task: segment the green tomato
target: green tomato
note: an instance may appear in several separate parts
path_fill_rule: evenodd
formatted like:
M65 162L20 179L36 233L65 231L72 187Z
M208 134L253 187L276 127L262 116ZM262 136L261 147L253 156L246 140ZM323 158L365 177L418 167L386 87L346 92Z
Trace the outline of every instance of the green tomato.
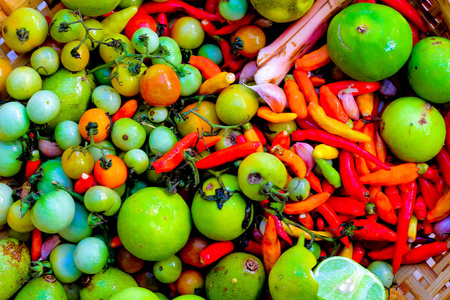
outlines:
M20 233L24 233L32 231L35 227L31 219L31 212L29 209L21 218L20 214L22 206L21 202L22 201L18 200L17 201L13 203L8 212L7 217L7 223L9 227L15 231Z
M26 107L27 113L31 121L37 124L43 124L47 123L57 116L59 112L60 108L60 101L57 95L50 91L42 90L35 93L29 100Z
M75 215L75 202L70 194L62 190L55 190L41 196L34 205L31 210L31 218L33 223L40 231L52 234L62 230L70 225Z
M144 143L146 138L146 134L145 130L142 125L132 119L128 118L121 118L115 122L111 134L111 139L115 146L124 151L128 151L132 149L137 149L141 147Z
M153 107L148 110L148 117L151 122L155 123L159 123L164 122L167 118L169 114L169 112L167 108L165 107Z
M19 172L22 165L22 161L18 159L23 152L23 148L21 142L18 140L7 142L0 140L0 176L6 177L10 177L15 175Z
M81 135L79 131L78 124L73 121L67 120L60 123L56 126L54 134L56 142L61 149L64 150L68 149L69 147L76 146L80 145L82 141ZM89 148L94 148L93 146Z
M76 245L70 244L62 244L54 248L50 254L50 261L54 275L62 283L72 283L81 277L83 273L75 266L74 256Z
M246 0L221 0L219 4L219 11L222 17L229 21L236 21L244 17L247 10L248 5Z
M28 131L30 124L30 120L28 116L26 111L26 107L22 104L18 102L9 102L0 106L0 140L5 142L9 142L13 141L17 139L23 135Z
M152 30L149 28L145 27L141 27L134 32L131 40L132 42L133 47L140 53L151 53L155 51L158 47L159 45L159 38L157 34Z
M385 287L389 289L392 285L394 278L393 272L393 268L391 265L384 261L373 261L367 268L369 271L376 275L381 282Z
M153 272L157 280L163 283L170 283L174 282L178 279L181 274L182 270L182 263L179 257L175 255L169 257L164 259L157 262L153 265Z
M196 19L192 17L187 16L177 19L172 26L170 32L172 38L176 41L180 48L189 49L193 49L197 48L202 44L204 40L205 34L200 22Z
M105 265L107 261L108 255L108 249L105 243L101 239L94 237L88 237L79 242L75 249L74 256L75 263L77 268L83 272L87 274L95 274L101 271Z
M316 260L320 257L321 249L320 245L318 243L314 242L313 243L309 249L313 254Z
M53 181L57 181L69 189L73 189L73 183L71 179L65 174L61 161L57 159L52 159L54 160L49 160L43 163L39 168L37 172L42 172L42 179L41 177L37 184L37 189L45 193L49 193L57 188L52 184Z
M134 182L133 183L129 190L129 194L131 195L135 193L140 190L145 188L149 186L148 185L145 181L139 180Z
M211 60L218 65L222 64L223 59L223 55L221 50L219 46L212 44L204 44L199 48L198 53L197 55L205 57Z
M84 23L87 27L99 29L100 30L90 30L89 32L89 36L90 36L95 40L99 41L103 41L104 37L104 32L102 24L97 20L93 19L86 19L88 20L84 20ZM83 43L87 46L89 51L91 51L98 47L99 43L94 43L90 40L88 39ZM84 33L79 40L82 40L86 34L85 30Z
M98 70L93 73L95 80L99 85L105 85L112 86L111 79L111 75L112 69L108 68L104 68L99 70Z
M155 155L159 154L163 155L173 147L178 140L172 130L165 126L159 126L152 131L149 138L149 144L151 152Z
M62 9L54 15L50 24L49 32L52 38L56 41L62 43L67 43L78 39L82 37L85 32L83 25L79 22L64 26L64 24L75 22L80 20L81 18L79 15L68 9Z
M60 63L60 59L57 51L49 46L45 46L35 50L31 56L30 61L32 68L36 70L39 74L48 76L53 74L59 69Z
M109 113L109 115L112 115L118 111L121 105L121 97L119 93L115 89L110 86L106 85L100 85L95 88L91 95L92 102L94 103L96 107L101 109Z
M111 189L107 187L103 186L93 186L85 193L84 198L84 202L85 206L89 211L94 212L100 212L107 216L111 216L115 214L120 208L121 204L121 199L118 193Z
M7 78L6 85L6 89L9 95L13 98L20 100L25 100L30 98L31 96L42 88L42 80L40 75L33 68L24 66L13 69Z
M121 56L125 53L120 47L116 48L117 47L111 47L105 44L101 44L99 48L100 55L106 64L113 61ZM125 43L125 48L127 52L131 54L135 54L135 50L133 47L131 42L126 36L119 33L113 33L104 38L104 43L114 42L121 43Z
M188 64L180 64L179 69L181 76L179 77L181 85L181 96L189 96L197 92L200 87L202 83L202 75L198 69Z
M7 215L9 210L13 203L12 195L13 191L9 186L3 183L0 183L0 226L6 225L7 221Z
M86 209L84 205L77 202L75 202L75 214L73 219L69 226L58 232L59 235L66 240L73 243L78 243L83 239L91 236L93 230L88 224L88 217L89 213L87 209Z
M301 201L309 197L310 191L310 185L307 179L301 178L296 177L292 179L291 179L287 185L287 190L289 193L289 198L293 201Z
M147 169L149 165L149 160L148 156L143 150L139 149L132 149L126 153L124 157L124 161L128 168L129 168L133 169L136 174L140 174L144 173Z
M163 47L164 48L169 52L164 54L165 60L161 58L156 58L152 59L152 63L153 65L158 64L164 64L168 65L172 67L172 65L168 64L166 60L170 61L173 65L177 66L181 64L182 60L181 51L176 41L169 37L159 37L159 42L162 48ZM158 48L156 51L151 54L153 55L158 55L160 54Z

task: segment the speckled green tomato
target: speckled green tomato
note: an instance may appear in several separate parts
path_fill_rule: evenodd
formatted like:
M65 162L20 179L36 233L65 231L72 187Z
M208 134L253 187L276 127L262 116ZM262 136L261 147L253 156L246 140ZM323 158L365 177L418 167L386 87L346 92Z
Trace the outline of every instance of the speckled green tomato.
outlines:
M383 285L388 289L391 287L394 279L393 268L390 264L384 261L373 261L367 268L367 269L378 277Z
M216 105L215 107L218 118L224 123L228 125L237 125L249 122L251 118L255 115L259 106L258 96L252 89L240 84L232 84L221 91L217 99Z
M91 95L92 102L94 103L96 107L102 109L112 115L118 111L121 105L121 97L115 89L108 85L100 85L95 88Z
M108 155L117 155L116 149L115 148L113 144L108 140L103 140L103 141L96 144L103 147L103 152L105 156ZM103 157L102 152L99 148L95 147L89 147L88 150L93 158L95 162L102 157Z
M4 183L0 183L0 226L2 226L6 224L8 211L12 205L13 203L12 195L13 191L9 186Z
M302 178L295 177L290 180L287 185L287 190L289 193L289 199L296 202L301 201L305 199L309 196L310 192L310 185L308 181L306 179Z
M236 139L238 135L242 134L242 132L236 130L224 129L226 128L219 130L218 136L222 136L222 139L217 142L214 146L215 151L221 150L227 148L236 144Z
M23 233L32 231L35 227L31 219L31 210L29 210L21 217L23 218L20 217L21 207L21 202L22 201L18 200L17 201L13 203L8 212L7 216L7 220L8 226L12 229L17 232Z
M149 160L148 156L143 150L139 149L132 149L126 153L124 157L124 161L128 168L133 169L136 174L140 174L144 173L147 169L149 165Z
M178 140L176 136L171 129L165 126L159 126L152 131L149 138L149 144L151 152L156 155L159 154L164 154L171 149Z
M60 61L58 53L56 50L48 46L43 46L45 47L41 47L34 51L30 59L30 63L33 69L35 69L39 74L47 76L54 74L58 69L60 65Z
M166 59L176 66L180 65L182 61L181 51L180 48L175 40L169 37L159 37L159 42L162 47L166 47L169 52L164 55L165 59ZM160 58L156 58L151 60L153 65L158 64L165 64L171 66L164 59ZM151 54L155 55L159 55L158 50L156 50L156 51Z
M153 272L157 280L161 282L166 284L174 282L178 279L181 274L182 270L182 263L179 257L175 255L171 256L157 262L153 266Z
M159 39L158 35L154 31L149 28L145 27L141 27L134 32L131 40L134 48L140 53L146 53L147 51L150 53L154 52L158 47L159 45Z
M9 75L6 82L6 88L9 95L13 98L19 100L25 100L30 98L31 96L42 88L42 80L40 74L32 68L27 66L23 66L14 69Z
M58 124L55 129L54 136L59 148L65 150L73 146L77 146L81 144L82 140L81 135L79 131L78 124L73 121L67 120ZM90 147L89 150L95 147Z
M0 269L0 299L5 300L10 299L23 285L26 281L29 270L31 259L29 250L24 242L21 242L14 238L0 239L0 265L2 266ZM29 299L35 299L34 297Z
M49 160L43 163L39 168L37 172L42 171L43 177L38 181L37 186L38 190L43 191L41 192L47 193L56 189L56 188L52 183L52 181L56 181L67 187L72 190L73 186L73 181L66 175L62 167L61 161L56 159L52 159L54 160Z
M109 299L113 295L119 291L131 287L137 287L138 285L131 275L128 274L115 267L109 267L106 271L95 274L87 284L80 292L81 299L86 300L105 299Z
M54 15L50 24L49 32L52 38L56 41L62 43L67 43L74 40L78 39L83 35L85 31L83 26L80 22L68 25L69 26L68 30L60 30L61 23L65 22L66 23L70 23L75 22L81 19L80 16L69 9L62 9Z
M115 214L119 209L121 205L121 199L117 192L107 187L98 185L90 188L86 192L84 196L84 203L86 208L90 211L95 213L96 212L100 213L100 212L106 216L111 216Z
M41 231L47 233L56 233L62 230L71 224L75 214L75 204L71 195L63 190L55 190L41 196L34 205L31 210L31 218L34 225Z
M8 142L4 142L0 140L0 176L7 177L14 176L19 172L22 165L22 161L17 159L22 153L23 149L20 141L16 140Z
M169 114L169 110L165 107L151 107L148 111L148 117L151 122L156 123L160 123L164 122L167 118Z
M59 235L66 240L73 243L77 243L87 237L91 236L93 230L88 224L88 219L89 213L83 204L78 203L80 202L75 202L75 214L73 219L69 226L58 232Z
M256 152L246 157L239 166L238 173L239 186L244 194L251 199L257 201L261 201L267 199L267 195L264 195L263 186L271 182L275 187L284 188L287 180L287 171L283 163L278 158L271 154L264 152Z
M159 299L157 295L156 295L151 291L145 288L139 287L133 287L125 289L124 289L116 293L110 298L108 299L113 300L126 300L131 299L150 300L157 300Z
M141 103L142 104L139 104L137 109L135 113L132 117L132 119L138 122L143 126L145 130L147 135L148 135L153 131L154 127L156 127L153 123L149 121L149 109L145 104ZM141 121L147 124L149 125L142 125Z
M118 234L125 248L134 255L139 258L151 261L158 261L173 255L183 247L188 240L192 225L189 208L183 198L178 194L169 194L164 188L154 187L149 187L140 190L125 200L119 213L117 223Z
M111 132L111 139L115 146L124 151L128 151L132 149L137 149L141 147L144 143L146 138L146 134L145 130L142 125L132 119L128 118L122 118L116 121Z
M117 50L113 47L110 47L105 44L101 44L99 47L100 56L104 61L106 63L110 62L118 58L124 54L125 52L118 49ZM125 49L128 53L135 54L135 50L132 45L131 41L124 35L119 33L114 33L109 35L104 38L104 42L106 43L110 42L114 40L116 41L120 41L126 45Z
M108 255L108 249L104 241L98 238L94 237L88 237L79 242L76 247L74 254L74 259L76 267L81 271L87 274L95 274L101 271L105 265L107 261Z
M191 207L191 212L193 221L196 227L202 234L211 239L221 241L233 240L242 234L248 228L252 221L253 213L253 206L249 202L248 206L245 199L240 193L241 190L236 176L228 174L221 175L222 182L230 196L224 197L215 201L206 200L204 197L214 197L221 187L219 182L216 177L212 177L206 180L202 186L202 192L197 192L193 200ZM220 200L225 201L220 208L219 206Z
M74 256L76 245L66 243L68 244L62 244L53 249L50 255L50 261L54 274L59 281L63 283L70 283L74 282L81 277L82 273L75 265Z
M26 107L22 104L18 102L9 102L0 106L0 140L6 142L10 142L17 139L26 133L30 125L30 120L28 116L26 111Z

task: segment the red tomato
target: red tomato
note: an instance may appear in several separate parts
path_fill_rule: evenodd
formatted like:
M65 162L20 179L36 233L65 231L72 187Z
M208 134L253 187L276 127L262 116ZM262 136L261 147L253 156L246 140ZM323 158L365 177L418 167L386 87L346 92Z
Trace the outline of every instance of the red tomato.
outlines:
M125 34L131 41L133 33L138 29L142 27L146 27L156 32L157 25L155 20L154 19L154 18L149 15L138 13L130 19L125 28Z

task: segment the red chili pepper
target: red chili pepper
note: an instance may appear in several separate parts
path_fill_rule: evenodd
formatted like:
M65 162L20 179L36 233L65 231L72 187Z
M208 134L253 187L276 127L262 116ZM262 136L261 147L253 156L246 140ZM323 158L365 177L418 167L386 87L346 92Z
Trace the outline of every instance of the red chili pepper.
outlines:
M202 28L205 32L207 34L211 37L214 37L215 31L217 31L217 28L210 20L204 19L200 22Z
M412 249L404 255L402 260L402 264L417 264L425 261L430 258L441 254L449 249L449 242L434 242L432 243L423 245Z
M428 209L430 210L435 207L436 203L439 198L439 196L438 192L433 184L429 181L423 178L419 177L418 180L419 185L421 193Z
M431 223L425 218L422 222L422 226L423 228L424 234L428 235L432 233L433 231L433 227Z
M348 215L359 216L364 216L366 213L365 209L365 205L363 202L350 198L346 197L342 197L332 196L327 200L327 204L331 206L335 211L336 213Z
M166 153L160 158L154 162L151 163L157 174L164 172L169 172L175 168L183 161L183 157L184 151L195 144L198 138L198 132L194 132L189 134L184 137L179 141Z
M226 255L230 253L234 250L234 246L233 242L229 241L222 241L220 242L216 242L209 245L200 252L200 263L204 266L210 265Z
M408 23L411 29L413 40L413 46L419 42L420 40L419 32L417 26L411 22L409 20Z
M417 26L421 31L425 33L429 31L425 23L416 9L406 0L381 0L383 3L398 11L400 13L407 19L409 20Z
M322 185L323 191L327 192L331 194L333 194L336 189L328 180L324 178L322 182Z
M413 181L407 184L400 186L402 200L403 202L398 214L397 232L398 238L395 242L395 248L392 265L394 275L396 274L401 264L403 255L401 251L406 243L408 236L407 237L410 220L414 209L417 191L417 184Z
M42 234L40 230L36 228L34 228L32 234L32 240L31 253L31 257L32 261L36 261L40 258L41 254L42 242Z
M204 136L198 140L195 147L196 147L197 152L201 153L202 152L208 149L213 146L222 139L222 136L218 136L220 135L216 136Z
M111 239L111 240L110 244L111 248L116 248L122 246L122 242L119 236L117 235L115 236Z
M244 135L240 134L236 137L236 144L243 144L247 142L247 141Z
M269 213L267 213L268 217L273 219L275 221L275 225L278 236L280 237L290 245L292 246L292 242L289 236L286 232L283 227L283 223L274 215Z
M402 200L401 198L399 188L398 190L397 186L386 186L385 189L385 193L386 195L389 199L393 208L395 209L399 209L402 205Z
M220 1L221 0L206 0L205 7L205 11L212 14L215 14L217 9L218 9L218 5Z
M368 251L368 255L371 259L376 260L388 260L393 258L394 257L394 253L395 245L390 245L388 246L378 250L373 250L369 252ZM402 248L400 249L400 253L403 255L409 252L409 248L407 244L405 243L406 244L402 244Z
M315 229L319 231L323 231L325 229L326 225L324 218L323 218L319 216L319 217L316 218Z
M352 92L353 97L354 96L364 94L377 91L381 86L382 85L378 82L365 82L353 80L342 80L344 81L339 81L327 84L326 85L330 90L333 94L338 95L338 93L342 90L349 88L351 84L351 89L355 89L358 91Z
M367 189L360 180L355 168L355 163L353 154L345 150L341 150L339 157L339 166L341 177L342 183L345 188L349 193L351 198L364 202L368 201L370 195Z
M267 221L263 237L262 246L263 258L264 266L268 274L280 256L281 254L281 247L279 239L277 234L275 220L272 218L268 218Z
M218 43L221 49L223 57L223 63L224 61L222 68L232 65L232 56L231 47L227 40L217 35L213 36L213 37Z
M326 203L322 204L316 208L317 212L319 212L327 222L330 227L330 232L337 237L342 236L341 230L340 226L342 225L342 221L341 221L339 216L336 213L331 206ZM341 239L341 240L345 247L349 248L349 240L347 236L346 236Z
M191 55L188 63L198 69L206 79L209 79L222 72L219 66L207 57Z
M86 173L82 173L81 177L76 181L74 187L74 191L79 194L83 194L90 188L95 185L95 181L93 175L92 175Z
M366 219L358 219L350 221L356 226L359 227L365 227L358 230L353 230L353 238L357 240L366 241L386 241L393 242L397 240L397 234L393 231L387 227L378 223L373 222Z
M427 206L425 202L424 198L422 195L418 195L420 196L417 196L414 209L414 214L417 218L419 220L423 220L426 218L427 214Z
M436 181L435 187L440 197L443 194L445 186L445 182L443 178L441 176L438 181Z
M31 157L27 160L25 170L25 177L28 178L36 172L39 167L41 163L40 154L39 150L35 149L37 150L33 150L31 154Z
M299 127L304 130L311 129L318 130L322 130L321 128L311 116L309 113L306 117L307 118L300 119L302 118L297 118L296 121Z
M333 93L331 91L328 85L323 85L319 90L319 96L320 104L324 110L327 115L333 118L342 122L343 123L347 123L349 119L348 114L345 112L340 99Z
M215 32L215 35L226 35L230 34L234 32L238 29L244 26L248 25L256 18L256 14L252 13L247 13L244 17L240 19L236 22L231 23L219 29Z
M362 149L355 143L350 141L346 139L326 132L322 130L307 129L309 130L297 130L293 132L291 137L292 141L300 141L309 140L318 142L342 149L355 154L363 158L367 161L373 162L375 164L379 167L385 170L390 170L390 168L387 164L382 162L377 158L371 154L366 151Z
M305 179L307 179L309 183L311 188L318 193L324 192L323 191L323 190L320 180L313 172L309 172L306 176Z
M100 16L104 18L105 18L115 13L117 11L113 10L109 12L102 15Z
M202 20L203 19L207 19L211 21L220 21L219 17L215 14L207 12L199 8L197 8L182 1L176 0L169 0L165 2L147 2L141 5L139 9L138 13L151 14L162 13L160 12L169 13L182 12L194 18Z
M445 149L447 148L443 147L442 148L436 157L442 177L448 186L450 186L450 152Z
M450 131L450 110L447 110L447 111L444 116L445 125L447 134L446 135L445 144L446 150L450 152L450 134L448 134Z
M120 119L123 118L130 118L134 115L136 111L138 106L138 102L135 99L131 99L124 103L120 109L111 117L112 121L115 122Z
M259 140L263 146L268 144L264 134L261 130L256 124L252 123L251 124L251 125L253 129L257 135ZM244 129L245 131L245 128ZM245 137L245 134L244 135Z
M380 100L378 94L375 94L374 97L373 109L372 113L371 118L375 118L378 117L380 105ZM385 105L384 107L386 107Z
M434 167L429 166L427 170L424 174L421 175L421 177L429 180L435 183L441 178L440 173L439 175L439 170Z
M245 251L254 255L258 257L263 257L262 248L261 244L258 243L252 240L250 240L249 239L248 244L244 249Z
M352 258L355 262L360 263L366 251L365 248L361 242L357 241L353 243L353 251Z
M314 221L310 214L308 213L302 213L304 214L299 214L298 219L300 223L308 229L313 230L314 230ZM322 220L323 222L323 219Z
M228 64L225 64L221 67L223 68L227 68L229 72L235 73L241 70L248 60L248 58L236 54L232 54L229 59L229 60Z
M286 149L289 149L290 145L290 136L288 132L286 131L280 131L274 138L272 143L272 147L279 145Z
M155 20L156 22L164 27L163 31L161 32L161 36L169 37L170 35L170 27L168 21L168 19L166 13L161 12L156 15Z
M259 148L261 144L260 142L256 142L250 141L252 142L247 142L243 144L236 144L227 148L217 151L203 158L196 162L196 167L199 169L207 169L219 166L224 164L247 156L250 154L255 153L258 148Z

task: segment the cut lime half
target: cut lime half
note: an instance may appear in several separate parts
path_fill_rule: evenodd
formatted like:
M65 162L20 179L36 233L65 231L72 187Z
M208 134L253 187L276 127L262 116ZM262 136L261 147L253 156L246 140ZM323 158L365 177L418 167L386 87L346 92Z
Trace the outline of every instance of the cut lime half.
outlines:
M335 300L354 299L377 300L386 300L386 295L385 288L378 278L372 273L357 263L350 259L343 257L331 257L323 261L315 268L314 273L315 279L319 284L318 299Z

